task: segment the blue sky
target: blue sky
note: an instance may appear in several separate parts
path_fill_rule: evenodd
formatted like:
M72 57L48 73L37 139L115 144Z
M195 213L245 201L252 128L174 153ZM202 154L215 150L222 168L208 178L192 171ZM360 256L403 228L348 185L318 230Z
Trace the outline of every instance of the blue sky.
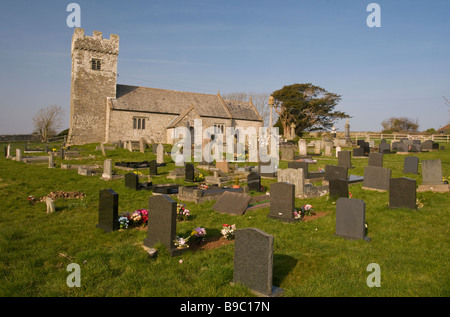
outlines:
M450 97L450 0L397 0L393 1L335 0L256 1L252 0L236 0L92 1L18 1L3 2L0 14L0 134L24 134L33 132L32 117L40 108L56 103L66 110L64 129L69 125L70 101L70 46L73 28L67 26L67 5L72 2L78 3L81 8L81 26L89 36L94 30L103 32L104 39L115 33L120 36L117 83L211 94L238 92L270 93L292 83L311 83L343 97L336 109L351 114L350 124L353 131L379 131L383 120L395 116L404 116L419 122L419 131L444 126L449 122L449 107L444 104L443 96ZM381 10L381 27L369 28L365 22L369 14L366 9L371 2L379 3ZM345 120L336 122L337 129L343 132Z

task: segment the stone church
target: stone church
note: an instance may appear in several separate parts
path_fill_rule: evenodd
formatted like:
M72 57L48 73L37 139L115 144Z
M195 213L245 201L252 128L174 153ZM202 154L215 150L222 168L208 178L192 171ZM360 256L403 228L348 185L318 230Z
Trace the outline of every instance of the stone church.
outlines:
M177 127L188 127L193 135L194 119L202 119L203 130L212 126L224 132L226 127L240 128L255 127L262 127L263 120L252 102L224 100L219 93L215 95L150 88L117 84L117 61L119 49L119 36L111 34L109 39L102 39L102 32L94 31L92 36L85 36L83 29L78 28L74 31L71 47L72 66L71 77L70 124L68 144L104 143L115 143L119 141L138 141L142 138L148 142L173 144L172 135L173 129Z

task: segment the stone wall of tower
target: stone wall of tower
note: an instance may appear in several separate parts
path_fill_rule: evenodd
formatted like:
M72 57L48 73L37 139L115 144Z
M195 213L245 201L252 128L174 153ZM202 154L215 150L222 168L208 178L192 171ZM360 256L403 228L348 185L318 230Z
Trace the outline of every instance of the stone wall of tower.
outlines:
M73 35L71 53L72 59L71 82L70 125L68 140L68 144L82 144L89 143L104 142L105 136L107 101L107 97L116 97L117 72L117 59L119 48L119 36L111 34L109 39L102 39L102 32L94 31L92 36L85 36L83 29L76 28ZM92 69L92 60L99 61L96 65L96 69Z

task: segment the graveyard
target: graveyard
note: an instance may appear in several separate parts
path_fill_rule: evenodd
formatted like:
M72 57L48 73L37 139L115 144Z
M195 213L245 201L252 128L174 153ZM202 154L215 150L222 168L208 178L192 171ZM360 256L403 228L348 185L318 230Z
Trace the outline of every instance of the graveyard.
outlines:
M429 146L422 143L422 150L405 151L404 144L392 144L386 151L378 139L371 147L363 143L340 147L342 155L336 154L336 147L318 148L316 140L308 139L307 158L302 160L297 145L289 151L282 147L277 176L261 173L257 162L242 162L225 164L175 163L170 156L171 145L137 147L133 150L123 146L95 143L63 148L61 144L50 145L50 150L25 153L23 144L13 142L0 159L0 206L1 273L0 295L5 296L122 297L252 297L256 295L288 297L446 297L450 295L449 191L447 183L450 179L450 146L445 143ZM81 271L81 287L68 287L66 281L69 274L67 266L77 262ZM371 272L367 269L372 262L380 266L381 287L369 287L367 281ZM148 222L128 220L128 227L118 220L143 210ZM236 239L226 239L223 229L236 227ZM174 238L186 238L189 247L175 246ZM190 211L187 217L179 217L179 209ZM204 229L205 235L196 240L199 229Z

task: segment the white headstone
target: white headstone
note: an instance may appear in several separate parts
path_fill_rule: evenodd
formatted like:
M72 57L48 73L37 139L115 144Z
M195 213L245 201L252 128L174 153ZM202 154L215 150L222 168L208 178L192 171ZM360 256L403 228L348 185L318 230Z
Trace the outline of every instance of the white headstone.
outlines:
M299 155L302 156L306 156L307 154L307 144L305 139L299 139L298 143L299 147Z
M104 179L111 179L112 177L112 159L106 159L104 162L104 167L102 177Z
M55 211L55 208L53 200L49 197L46 197L46 204L47 210L47 214L52 213L56 212Z
M18 149L17 147L16 152L15 160L20 162L22 159L22 153L21 149Z
M164 148L162 144L160 142L157 147L157 164L164 163ZM182 160L184 161L184 159ZM184 162L183 163L184 166Z
M51 168L55 168L54 159L53 153L50 153L49 158L49 166L47 167Z

